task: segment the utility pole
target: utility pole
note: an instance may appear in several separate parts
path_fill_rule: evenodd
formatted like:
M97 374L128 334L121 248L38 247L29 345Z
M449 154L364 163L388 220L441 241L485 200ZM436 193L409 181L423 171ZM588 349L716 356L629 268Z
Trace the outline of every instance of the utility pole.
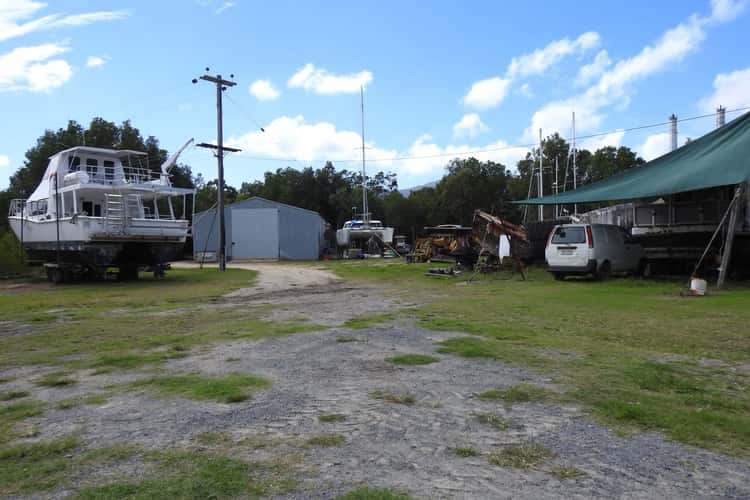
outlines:
M575 114L575 110L572 113L572 138L573 160L573 186L574 190L577 189L577 180L576 159L577 155L576 144ZM574 204L574 215L577 215L577 204Z
M226 242L224 208L224 174L223 167L224 151L240 151L232 148L227 148L223 146L223 125L222 102L222 92L228 88L237 85L232 81L223 79L220 75L212 76L208 74L204 74L200 79L215 84L216 88L217 112L217 138L218 146L202 143L196 146L201 147L215 149L218 165L217 208L219 215L219 252L218 259L220 271L226 271ZM197 83L198 79L193 79L192 82ZM233 73L229 78L234 78ZM206 72L211 71L207 67Z
M542 145L543 147L542 136L542 130L540 127L539 132L539 175L538 184L539 196L540 198L544 196L543 191L543 152ZM539 221L543 221L544 213L544 205L539 203Z

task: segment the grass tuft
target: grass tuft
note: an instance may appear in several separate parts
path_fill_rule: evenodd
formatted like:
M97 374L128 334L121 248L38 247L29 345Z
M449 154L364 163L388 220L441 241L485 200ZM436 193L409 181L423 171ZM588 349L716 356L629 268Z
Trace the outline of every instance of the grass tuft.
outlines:
M453 450L454 455L464 458L475 457L479 455L479 453L476 449L469 447L460 447Z
M441 361L440 359L432 356L421 354L404 354L386 358L385 361L395 364L400 365L414 366L417 365L425 365Z
M346 420L346 416L342 414L327 414L318 416L318 421L325 423L329 423L342 422Z
M337 500L411 500L412 497L404 493L394 491L382 488L374 488L366 486L361 486L344 495L337 497Z
M0 393L0 401L8 401L23 398L28 396L31 394L27 391L9 391Z
M254 390L261 389L270 386L270 381L262 377L253 375L231 374L220 377L211 377L195 374L162 376L136 382L132 384L137 387L147 387L152 388L165 395L182 397L197 400L208 400L226 403L242 402L250 398Z
M316 447L328 447L339 446L343 445L346 441L345 436L338 434L321 434L308 438L305 442L305 446Z
M78 440L73 437L67 437L56 441L17 445L0 450L0 495L7 496L16 495L33 491L51 490L66 478L70 461L65 456L78 446Z
M408 393L397 393L385 390L372 391L369 395L372 399L377 399L397 404L410 405L414 404L416 400L414 396Z
M478 421L483 424L489 425L493 427L498 430L506 430L510 427L511 423L510 421L504 418L494 414L488 413L479 413L475 415Z
M491 464L503 467L510 467L524 469L529 469L534 467L546 460L554 457L554 453L546 447L536 443L530 442L523 444L505 447L493 453L488 457Z
M518 403L536 401L550 401L553 396L552 392L538 386L530 384L523 383L514 386L507 390L491 390L478 394L479 399L498 400L502 400L508 403Z
M587 475L586 472L573 466L555 466L549 470L549 473L560 480L573 479Z
M77 380L69 377L70 373L66 372L56 372L54 373L50 373L36 380L36 384L40 386L49 387L64 387L76 384Z

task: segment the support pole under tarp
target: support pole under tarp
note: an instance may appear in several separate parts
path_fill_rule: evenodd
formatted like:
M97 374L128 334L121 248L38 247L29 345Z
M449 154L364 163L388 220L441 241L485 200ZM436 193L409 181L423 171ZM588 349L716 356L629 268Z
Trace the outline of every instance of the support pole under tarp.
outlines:
M724 284L731 260L731 256L737 221L737 217L741 203L742 195L745 188L745 184L740 184L737 188L734 199L734 203L730 212L724 247L724 251L722 255L719 275L717 283L717 288L722 289Z

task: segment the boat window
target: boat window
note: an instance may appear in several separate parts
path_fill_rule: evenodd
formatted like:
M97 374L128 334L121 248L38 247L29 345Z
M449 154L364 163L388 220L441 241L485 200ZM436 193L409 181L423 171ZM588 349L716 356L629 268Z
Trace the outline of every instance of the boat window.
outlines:
M86 163L86 172L91 176L95 176L97 175L98 167L98 160L94 158L87 158Z
M105 175L105 179L108 180L114 180L114 161L108 160L104 160L103 163Z
M81 158L76 156L72 157L69 157L69 164L68 168L69 172L73 172L81 170L80 169Z
M89 201L83 201L82 203L82 207L83 213L84 211L86 215L91 216L93 213L93 202Z
M101 205L99 204L95 204L94 207L94 216L97 217L101 217Z

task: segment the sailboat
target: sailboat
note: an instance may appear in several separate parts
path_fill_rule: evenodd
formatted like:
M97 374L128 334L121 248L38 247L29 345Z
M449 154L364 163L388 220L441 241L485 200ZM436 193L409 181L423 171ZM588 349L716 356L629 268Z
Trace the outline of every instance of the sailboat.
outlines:
M337 229L336 236L337 243L340 247L364 249L367 254L375 247L379 248L378 253L382 253L383 247L392 245L394 228L384 226L382 221L372 219L368 207L366 180L365 135L364 124L364 106L363 87L361 87L361 107L362 171L362 209L359 215L354 211L352 220L346 221L341 229Z
M189 230L189 222L186 212L188 204L194 206L195 190L172 186L169 171L183 150L191 143L192 139L161 165L160 172L153 172L148 165L148 155L144 152L80 146L63 150L50 157L48 166L38 186L28 199L11 200L8 217L10 225L30 259L44 262L50 281L65 281L74 274L88 272L101 277L109 267L117 267L121 277L137 278L138 267L149 266L162 275L164 263L180 255ZM181 214L176 213L173 201L181 198Z

